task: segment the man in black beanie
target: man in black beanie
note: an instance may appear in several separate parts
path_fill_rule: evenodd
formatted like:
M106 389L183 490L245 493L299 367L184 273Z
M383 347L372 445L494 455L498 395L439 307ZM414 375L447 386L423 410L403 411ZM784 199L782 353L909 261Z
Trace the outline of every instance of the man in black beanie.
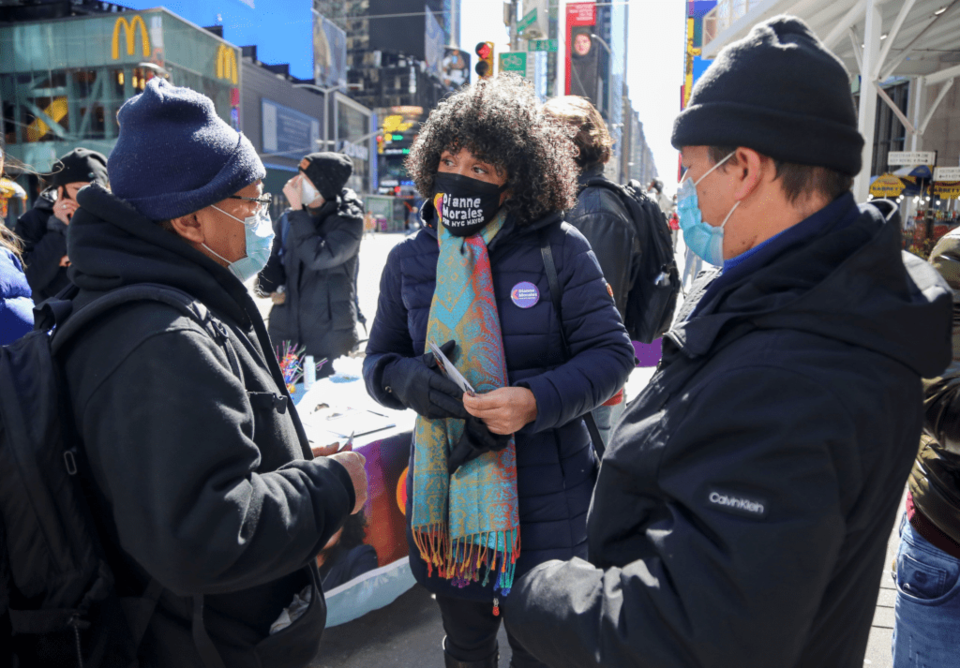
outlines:
M77 640L86 664L200 668L206 666L297 668L309 665L317 653L326 615L315 557L351 513L361 510L367 493L362 456L351 452L316 458L291 401L262 318L244 283L253 279L269 255L273 229L261 183L266 171L250 141L222 120L209 97L156 78L119 109L119 138L107 162L112 192L96 184L80 190L68 240L72 279L79 291L73 300L72 315L101 299L136 298L104 312L73 337L63 350L64 378L90 476L92 510L102 528L105 555L127 618L109 621L109 609L94 608ZM126 648L137 655L99 657L97 640L105 630L129 641ZM293 623L273 635L282 617ZM43 665L25 657L20 665Z
M80 189L94 182L108 186L107 159L102 153L84 148L77 148L64 155L56 162L49 173L42 175L49 185L39 196L33 208L20 217L14 230L24 241L25 272L37 303L55 295L70 284L67 272L70 263L66 243L67 228L78 206L76 198Z
M512 592L515 637L534 655L554 668L596 666L714 666L720 668L860 668L863 660L894 515L916 450L922 421L921 378L935 375L950 362L951 293L927 263L900 251L900 224L892 206L857 205L848 189L860 167L862 146L844 67L798 18L778 17L757 26L744 39L725 48L694 89L689 106L676 120L673 136L687 170L678 199L681 225L688 247L718 268L699 279L667 337L660 371L621 419L604 456L588 519L589 561L546 562L519 581Z
M269 294L274 304L269 315L269 333L276 346L285 341L303 347L317 362L327 359L316 375L323 378L334 373L334 360L355 348L359 341L356 329L359 311L356 295L356 278L363 227L363 203L354 191L345 187L354 169L350 157L339 153L321 152L305 156L300 163L300 172L285 185L284 192L291 206L275 224L275 238L270 260L258 279L261 293Z

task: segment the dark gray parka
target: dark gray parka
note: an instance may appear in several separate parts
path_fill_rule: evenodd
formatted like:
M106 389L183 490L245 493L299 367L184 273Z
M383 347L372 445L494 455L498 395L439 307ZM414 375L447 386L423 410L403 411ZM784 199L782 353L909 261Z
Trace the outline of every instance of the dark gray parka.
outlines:
M344 189L338 199L326 202L314 215L305 210L285 212L275 224L275 239L271 257L260 279L261 290L271 292L283 284L286 296L285 303L273 306L269 318L269 334L275 346L288 340L305 346L307 354L313 355L317 361L327 357L331 362L354 348L358 342L356 331L357 314L355 277L363 228L363 204L353 190ZM332 363L324 368L332 370Z

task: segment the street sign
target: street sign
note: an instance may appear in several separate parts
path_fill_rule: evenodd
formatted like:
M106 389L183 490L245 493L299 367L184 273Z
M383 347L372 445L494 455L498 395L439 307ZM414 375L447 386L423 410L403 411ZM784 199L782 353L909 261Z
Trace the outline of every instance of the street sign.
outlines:
M888 166L935 165L937 152L916 151L912 152L908 151L892 151L888 153Z
M558 39L543 39L541 40L528 40L528 52L558 52Z
M499 72L513 72L523 77L527 77L527 52L507 52L499 54Z
M521 33L532 25L537 21L537 10L535 7L523 17L517 24L517 32Z
M949 182L953 182L960 181L960 167L937 167L934 172L934 181Z

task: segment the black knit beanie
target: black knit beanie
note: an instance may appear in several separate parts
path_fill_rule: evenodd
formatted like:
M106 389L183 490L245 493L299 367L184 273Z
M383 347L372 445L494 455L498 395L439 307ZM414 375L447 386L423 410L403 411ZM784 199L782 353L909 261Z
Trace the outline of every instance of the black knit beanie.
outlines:
M671 141L674 147L695 146L746 147L777 160L793 163L829 168L848 175L857 175L861 170L863 139L860 135L847 72L839 59L830 53L803 21L793 16L778 16L755 26L746 37L725 47L694 87L688 106L675 120Z
M107 164L107 158L99 152L83 148L77 148L67 153L54 163L49 173L42 176L54 187L64 186L71 183L82 182L86 183L97 182L104 186L108 185Z
M325 200L334 200L341 192L353 172L353 164L351 159L344 154L329 152L320 152L307 155L300 161L300 168Z
M148 82L144 91L126 101L117 114L120 127L118 140L108 159L108 170L113 193L130 204L142 214L155 221L167 220L195 212L221 201L245 187L265 177L266 171L250 141L220 118L211 99L186 87L175 87L157 76Z

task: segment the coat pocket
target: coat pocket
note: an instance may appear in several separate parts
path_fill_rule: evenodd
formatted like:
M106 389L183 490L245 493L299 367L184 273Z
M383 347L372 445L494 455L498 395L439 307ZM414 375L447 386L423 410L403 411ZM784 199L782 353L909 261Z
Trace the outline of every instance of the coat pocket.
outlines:
M312 594L311 601L303 615L286 628L265 638L254 647L254 651L262 666L272 668L296 667L308 665L319 652L322 634L326 619L326 607L317 570L313 563L305 568L309 573Z

